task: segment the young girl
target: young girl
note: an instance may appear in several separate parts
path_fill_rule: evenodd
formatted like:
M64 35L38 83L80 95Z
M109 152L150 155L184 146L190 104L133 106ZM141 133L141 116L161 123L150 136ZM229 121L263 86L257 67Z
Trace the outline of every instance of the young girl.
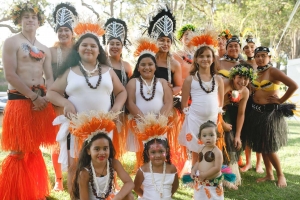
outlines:
M222 107L223 101L223 82L221 77L215 75L215 55L213 49L207 45L216 46L217 42L210 36L211 41L200 40L208 35L204 35L195 37L190 41L196 46L198 46L195 41L202 41L205 45L196 50L190 76L186 78L183 85L181 106L186 114L182 129L179 136L179 143L187 147L192 152L192 165L196 162L198 154L199 148L197 135L199 130L200 125L209 120L213 121L216 124L219 110L218 107ZM191 107L188 107L188 102L190 95L192 99Z
M118 199L134 199L131 190L133 189L134 185L129 175L124 169L119 161L115 159L115 151L111 139L107 134L114 129L115 125L113 121L119 113L115 113L111 112L107 113L100 111L90 111L71 116L70 128L70 132L78 138L78 145L82 144L80 140L84 140L79 157L74 181L72 191L72 199L89 200L103 199L107 200ZM120 191L116 195L114 192L113 180L115 171L124 184Z
M199 158L198 163L197 161L192 169L191 176L195 178L194 191L194 199L215 199L213 200L220 199L224 199L223 187L222 185L223 177L221 172L222 164L223 159L221 150L216 146L217 136L217 127L215 123L211 121L208 121L201 125L198 137L203 143L200 147Z
M139 128L140 134L137 135L138 139L144 141L144 149L143 153L144 165L140 167L136 175L134 182L135 186L134 190L141 198L139 199L146 200L155 199L170 200L178 188L179 184L178 179L177 170L175 166L171 164L170 155L170 148L167 140L165 134L168 128L168 120L166 116L160 115L157 117L152 114L148 114L138 123L137 127Z

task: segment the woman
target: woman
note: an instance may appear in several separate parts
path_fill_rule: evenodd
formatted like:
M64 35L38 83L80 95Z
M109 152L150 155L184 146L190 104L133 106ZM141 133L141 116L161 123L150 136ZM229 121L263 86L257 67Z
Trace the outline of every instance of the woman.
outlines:
M87 33L82 35L73 47L74 51L69 55L65 63L59 72L59 76L51 87L47 96L53 104L64 108L64 115L68 118L73 114L91 110L98 110L106 112L110 111L115 112L120 111L124 104L127 96L126 90L113 70L105 64L106 62L106 56L104 51L100 44L99 40L95 34L91 33ZM74 163L74 159L78 150L71 144L70 149L71 159L70 167ZM73 166L68 172L68 188L71 192L71 182L74 172ZM110 98L112 91L116 98L113 106L111 108L111 102ZM68 99L64 98L64 91L69 96ZM71 142L74 140L71 136Z
M139 56L137 63L132 76L126 87L128 95L126 106L132 116L137 119L145 114L152 113L157 115L161 114L164 115L169 116L173 106L172 99L172 92L169 86L167 81L161 78L157 78L155 75L157 68L155 57L155 51L157 51L157 47L153 49L154 53L147 51L140 51L135 53L135 55ZM142 153L142 149L134 148L129 149L129 150L138 152L137 157L137 164L139 167L143 163L141 159ZM133 129L129 132L128 141L136 140L132 136ZM148 43L151 47L151 43L146 40L141 39L140 42L141 46ZM133 144L129 141L129 145ZM136 121L132 121L133 123Z
M253 69L256 70L257 66L257 65L254 58L254 49L255 51L257 41L256 40L252 35L247 35L245 41L242 43L244 43L243 46L242 50L243 50L245 55L247 56L247 60L245 62L251 65L252 65Z
M231 34L229 29L226 29L222 31L218 36L218 54L216 58L218 59L216 60L218 60L223 57L226 53L226 46L227 40L231 38L232 36L232 34Z
M225 134L226 149L224 149L224 163L230 166L233 172L237 177L235 184L237 186L241 184L241 179L238 166L238 162L240 151L242 147L241 138L241 131L243 126L247 101L249 97L249 91L246 86L248 85L249 81L253 79L254 75L254 71L251 65L245 64L240 64L235 66L230 70L229 79L224 79L224 107L225 113L223 116L223 120L222 124Z
M62 63L66 60L67 55L71 52L73 45L74 38L73 35L73 25L74 23L73 18L78 16L76 9L69 3L61 3L56 6L53 15L54 23L56 24L55 29L56 34L57 32L58 39L59 41L55 43L53 47L50 48L51 56L52 60L51 61L54 79L55 80L57 78L59 69L62 67ZM55 175L55 182L54 191L63 191L62 170L61 165L58 161L59 153L59 147L57 144L52 150L52 161L54 169ZM57 115L63 114L63 110L59 107L54 107ZM72 16L69 19L68 16Z
M295 105L285 103L297 89L298 85L291 79L278 69L273 67L270 61L271 58L269 49L266 47L259 47L255 49L255 60L257 64L258 77L251 83L255 91L253 98L252 108L245 126L247 131L247 135L250 136L247 141L247 144L256 152L262 153L266 171L266 176L262 178L257 179L257 182L262 182L275 179L274 178L272 167L274 167L278 178L277 183L277 187L286 187L287 185L286 180L281 167L279 158L276 152L283 146L285 146L287 142L287 125L284 119L284 116L292 116L292 109L295 109ZM280 97L279 96L280 83L282 83L288 87L287 91Z

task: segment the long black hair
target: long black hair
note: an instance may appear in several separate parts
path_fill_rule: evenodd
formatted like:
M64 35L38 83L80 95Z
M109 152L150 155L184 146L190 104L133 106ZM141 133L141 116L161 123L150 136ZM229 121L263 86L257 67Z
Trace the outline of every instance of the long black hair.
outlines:
M166 150L166 159L168 164L171 164L171 162L170 149L169 144L167 139L163 140L165 139L162 139L155 138L151 140L144 144L143 157L144 164L150 162L149 153L149 149L152 144L157 143L163 145Z
M72 196L76 198L74 199L79 199L80 197L79 190L78 177L81 171L85 169L83 168L88 168L91 162L91 157L88 153L88 151L92 145L92 144L95 140L104 138L104 139L108 140L109 146L109 152L110 150L109 156L109 160L115 159L114 158L116 153L111 139L106 133L100 132L98 134L93 137L92 138L90 141L86 141L84 142L81 150L80 151L80 152L77 165L75 177L73 182L72 191ZM112 167L111 163L110 162L110 167Z
M79 47L83 40L87 38L91 38L95 40L99 48L99 54L97 58L98 62L101 64L107 64L107 59L106 54L102 47L98 38L94 34L90 33L85 33L87 34L82 35L79 39L74 45L72 50L68 56L66 60L61 67L58 72L58 76L60 76L64 74L66 70L72 67L74 67L78 65L81 58L78 52Z
M139 65L141 61L143 58L147 58L147 57L151 58L155 65L156 70L157 69L157 65L156 60L154 56L148 53L144 53L146 54L143 54L138 58L135 68L131 77L130 78L130 79L135 78L141 77L140 76L140 72L138 70ZM156 76L156 71L155 74Z

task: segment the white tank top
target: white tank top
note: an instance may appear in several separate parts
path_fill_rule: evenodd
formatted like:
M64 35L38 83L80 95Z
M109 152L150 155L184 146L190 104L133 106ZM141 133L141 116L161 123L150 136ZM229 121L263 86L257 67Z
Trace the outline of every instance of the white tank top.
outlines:
M77 112L81 113L80 112L92 110L104 111L108 112L111 107L111 94L113 90L113 86L112 79L110 73L110 69L106 72L102 74L102 78L99 86L95 89L90 88L86 82L85 77L77 74L70 69L67 79L67 83L66 92L69 97L68 100L72 102L75 107ZM92 86L96 86L99 76L93 76L88 78L88 79Z
M141 96L140 91L140 83L139 79L136 78L136 93L135 91L136 97L136 104L137 106L142 112L144 114L151 112L157 114L158 114L162 107L163 107L164 103L163 101L164 93L163 87L160 81L160 79L157 79L156 86L155 94L153 99L149 101L147 101ZM146 98L150 98L152 95L152 93L150 94L151 95L147 94L147 88L144 84L143 87L143 93Z

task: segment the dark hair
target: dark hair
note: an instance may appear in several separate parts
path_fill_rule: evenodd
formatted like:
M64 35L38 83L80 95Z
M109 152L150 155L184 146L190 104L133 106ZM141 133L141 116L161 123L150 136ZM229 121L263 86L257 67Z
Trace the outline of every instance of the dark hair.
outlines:
M154 56L148 53L144 53L146 54L142 54L138 59L134 70L132 75L130 79L135 78L141 77L140 76L140 72L138 70L139 65L142 59L145 58L149 58L147 57L151 58L155 65L155 68L157 68L156 60Z
M90 142L86 141L84 142L81 150L80 151L80 152L77 164L75 177L73 183L71 196L76 197L74 198L79 199L80 197L79 190L78 177L81 171L85 168L89 166L91 162L91 157L87 152L87 151L92 145L92 144L95 140L104 138L104 139L108 140L109 144L109 149L110 153L109 154L109 158L110 160L114 159L116 153L111 139L106 133L100 132L98 134L93 137L92 138ZM111 167L113 166L111 165L110 165Z
M239 37L237 35L233 35L230 39L227 40L226 45L226 51L227 49L227 48L229 44L229 43L233 42L237 42L240 46L241 48L241 43Z
M217 65L215 61L216 61L216 57L214 51L208 46L203 46L196 50L196 52L194 54L194 60L193 58L192 68L190 72L190 75L195 75L199 69L199 65L196 61L196 58L200 56L204 51L209 50L212 52L213 58L213 62L210 67L210 72L212 77L216 72L216 65Z
M161 144L165 147L166 151L166 159L168 164L171 164L171 160L170 149L168 142L168 140L166 139L164 140L162 139L155 138L151 140L144 144L143 156L143 160L145 164L146 163L150 162L149 153L149 149L152 144L157 143Z
M203 129L208 128L210 127L215 128L216 134L217 132L217 138L218 136L217 125L213 122L209 120L207 122L203 123L200 127L198 136L199 140L201 137L201 133Z
M107 64L107 59L106 54L101 45L100 44L99 39L94 34L90 33L85 33L87 34L82 35L76 43L75 43L71 52L68 56L67 58L58 72L58 76L60 76L68 69L72 67L74 67L78 65L80 60L81 60L80 56L78 52L79 47L83 40L87 38L91 38L95 40L99 48L99 54L97 58L98 62L102 64Z

